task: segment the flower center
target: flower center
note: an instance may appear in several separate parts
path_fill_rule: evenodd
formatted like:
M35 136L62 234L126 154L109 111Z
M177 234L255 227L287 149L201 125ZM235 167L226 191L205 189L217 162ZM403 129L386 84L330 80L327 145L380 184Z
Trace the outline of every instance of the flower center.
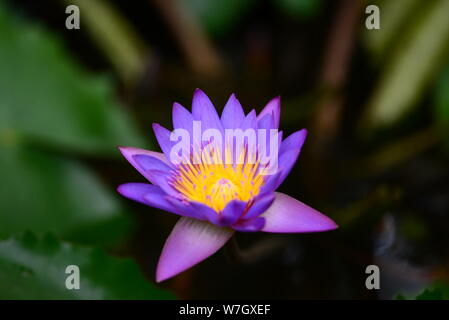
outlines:
M217 161L217 157L211 157L206 159L204 155L199 163L183 163L178 165L178 169L173 177L172 183L173 187L181 193L187 200L199 202L209 206L218 212L222 211L230 201L234 200L249 201L259 193L260 189L264 182L264 177L258 173L259 163L252 164L248 163L238 164L228 164Z

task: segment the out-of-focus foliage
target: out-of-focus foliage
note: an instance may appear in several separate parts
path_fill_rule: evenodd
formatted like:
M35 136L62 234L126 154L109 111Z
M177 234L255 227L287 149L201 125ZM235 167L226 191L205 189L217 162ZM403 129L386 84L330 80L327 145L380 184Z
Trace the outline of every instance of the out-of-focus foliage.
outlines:
M82 13L83 29L90 34L94 44L100 49L110 61L120 75L123 81L129 84L133 83L141 77L145 66L145 61L150 56L145 45L138 36L131 23L123 17L110 1L100 0L65 0L67 5L77 5Z
M216 36L220 36L231 30L233 26L242 20L246 14L248 14L259 2L255 0L182 0L185 5L200 22L205 29L211 34ZM315 17L321 9L322 4L321 0L272 0L271 4L279 9L283 13L298 19L309 19Z
M377 0L373 1L366 1L366 5L375 5L379 7L380 11L380 19L381 27L377 30L364 29L364 40L369 52L375 61L379 63L390 56L389 54L399 33L406 29L415 22L415 19L411 19L414 13L420 12L419 7L426 4L422 1L418 0L397 0L393 1L389 0Z
M0 169L2 180L0 187L0 237L5 237L26 230L32 230L36 232L46 232L50 231L66 238L72 238L76 235L75 240L86 242L87 240L104 242L122 234L129 225L129 221L122 214L118 201L96 178L90 170L76 161L51 155L34 149L19 148L11 146L1 146L0 151ZM90 226L97 226L96 231L91 239L86 239L87 235L77 231ZM103 231L102 225L111 223L116 220L120 229Z
M449 43L449 0L428 1L425 8L419 11L419 14L407 30L398 30L401 34L400 40L396 43L394 55L388 59L386 68L381 77L373 98L364 117L364 123L371 127L379 127L393 125L412 108L422 96L424 90L438 70L444 65ZM387 11L380 7L381 13ZM377 32L376 29L370 32Z
M113 99L111 86L106 79L89 76L80 70L68 56L57 39L36 25L29 25L11 16L4 6L0 6L0 37L2 41L2 50L0 50L0 117L0 133L5 132L27 139L76 151L95 153L95 155L116 153L115 145L143 145L142 140L129 120L127 115Z
M0 140L0 174L2 181L0 188L0 237L5 237L26 230L41 232L51 231L60 236L83 242L104 242L120 237L130 224L115 196L102 185L91 171L82 164L67 157L48 151L58 149L72 152L92 153L97 156L117 153L116 144L143 145L142 140L130 120L113 99L111 85L104 79L91 77L81 71L67 55L58 41L49 33L37 26L26 23L11 14L4 6L0 6L0 37L2 41L0 53ZM89 228L91 234L78 231L83 228ZM105 224L114 228L102 231ZM50 150L44 152L43 146Z
M279 7L284 13L290 16L300 19L310 19L316 16L319 12L322 6L322 0L274 0L273 3Z
M49 235L39 238L30 233L26 233L22 236L0 241L0 299L169 299L174 297L166 291L156 288L145 280L136 264L130 259L123 259L110 257L101 250L86 248L62 242ZM66 287L66 279L71 275L65 273L68 265L77 265L80 270L80 289L70 291Z
M406 296L400 294L396 298L396 299L401 300L449 300L449 286L446 284L437 284L425 289L420 293L414 297L404 297Z
M447 146L449 150L449 64L443 71L436 89L435 100L435 119L440 130L446 142L446 146Z
M194 16L198 18L203 27L211 34L219 36L225 33L248 12L256 1L254 0L182 0L187 8L189 9Z

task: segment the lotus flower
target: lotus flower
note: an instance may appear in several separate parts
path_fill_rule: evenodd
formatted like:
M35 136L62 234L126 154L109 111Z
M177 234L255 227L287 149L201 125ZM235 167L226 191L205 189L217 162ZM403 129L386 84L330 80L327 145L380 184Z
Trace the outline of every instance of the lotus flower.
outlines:
M191 113L178 103L174 103L172 112L174 131L172 132L158 124L153 124L153 129L161 149L162 153L129 147L120 147L121 154L151 183L127 183L119 186L118 191L121 195L149 206L173 213L181 216L165 243L157 266L156 277L157 283L170 278L199 263L219 250L231 237L235 231L258 231L274 233L302 233L328 231L337 228L336 224L328 217L303 203L283 193L275 191L292 169L299 155L307 134L305 129L299 130L282 141L282 132L275 134L279 126L280 114L280 97L273 98L257 116L255 109L245 115L241 105L234 94L230 96L220 117L209 98L198 88L194 93ZM202 134L209 129L214 130L214 138L178 143L179 135L172 134L178 129L191 136L195 134L195 123L200 123ZM226 136L227 131L247 132L247 129L265 133L257 137L255 144L240 140L240 147L227 142L235 142L237 138ZM263 161L264 147L261 140L269 140L274 149L269 152L277 156L274 162ZM226 137L218 142L217 133ZM182 150L181 155L175 150ZM223 140L226 146L221 147Z

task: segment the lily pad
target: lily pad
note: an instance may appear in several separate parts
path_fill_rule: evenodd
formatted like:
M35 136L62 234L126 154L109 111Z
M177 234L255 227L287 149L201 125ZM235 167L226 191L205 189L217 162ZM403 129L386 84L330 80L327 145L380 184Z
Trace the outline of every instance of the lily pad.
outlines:
M77 233L76 239L82 241L88 235L78 231L94 226L97 231L92 234L89 242L101 242L115 238L124 233L130 225L130 219L122 213L118 198L105 187L90 170L80 163L60 156L54 156L38 150L3 146L0 150L0 172L2 179L0 186L0 237L6 237L26 230L30 230L38 233L51 232L65 238L71 238ZM102 232L102 225L110 225L112 220L117 222L119 228Z
M69 150L95 154L116 154L116 145L144 145L143 141L129 117L113 97L111 82L105 77L95 77L86 73L73 61L59 39L38 25L23 21L12 14L4 5L0 5L0 37L2 41L2 50L0 50L0 104L0 134L11 133L25 140L53 146Z
M38 238L29 232L22 236L0 241L0 299L167 299L174 298L172 294L155 286L146 280L136 264L132 259L111 257L101 250L82 247L59 241L55 237L48 235ZM75 286L70 286L79 278L79 289ZM75 266L79 271L74 271L67 266ZM70 284L67 288L66 281ZM67 280L68 276L73 278Z

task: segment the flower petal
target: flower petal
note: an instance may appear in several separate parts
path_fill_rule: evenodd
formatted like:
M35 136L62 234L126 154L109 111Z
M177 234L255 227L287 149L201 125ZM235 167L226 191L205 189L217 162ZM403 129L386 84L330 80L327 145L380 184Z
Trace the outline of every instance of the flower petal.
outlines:
M275 194L274 193L270 193L268 194L262 194L255 197L254 202L242 218L242 219L247 220L255 218L264 213L272 204L275 198Z
M154 193L149 193L144 195L144 198L147 204L151 206L183 216L203 220L208 220L201 216L199 212L192 211L189 204L174 197L168 195L164 193L164 197Z
M193 124L193 119L192 115L188 110L178 103L174 103L173 106L172 112L173 126L174 129L184 129L188 131L190 135L191 138L192 136Z
M150 181L151 181L156 185L160 187L165 193L176 198L180 197L180 196L179 192L172 187L168 180L170 176L167 172L156 170L150 170L145 172L148 176Z
M155 123L153 123L153 130L154 132L159 145L162 151L165 155L167 160L171 159L170 158L170 153L173 146L176 142L170 141L170 137L171 133L170 131L159 124Z
M267 130L271 129L275 129L274 117L272 113L271 114L267 114L260 118L260 117L261 116L257 117L257 121L258 129L263 129Z
M187 211L188 209L192 217L196 215L199 219L208 221L214 224L218 225L218 221L219 217L218 213L215 210L208 206L202 203L194 201L190 201L187 206Z
M143 196L148 193L154 193L160 195L165 195L165 193L157 186L145 183L127 183L119 186L117 190L121 195L132 200L145 204L147 204Z
M307 135L307 129L302 129L292 134L283 141L280 148L279 153L279 157L278 168L282 171L275 189L281 184L288 175L296 162Z
M166 163L155 157L143 154L137 154L133 156L133 158L137 164L143 171L146 175L147 171L154 170L156 170L168 173L168 172L172 170L172 168L166 164Z
M244 131L248 129L252 129L256 131L257 129L257 119L256 112L253 108L243 120L241 123L240 128ZM256 132L256 136L257 138L257 134Z
M167 194L159 187L154 185L143 183L127 183L119 186L117 190L120 194L130 199L144 204L153 207L166 211L181 215L186 215L183 212L174 206L173 206L171 202L167 200Z
M238 128L245 116L243 109L240 103L236 97L233 93L228 100L223 110L221 117L221 121L224 129L233 129Z
M257 119L255 110L254 109L248 113L248 114L243 120L239 128L243 131L242 139L234 139L234 149L235 161L239 161L239 153L243 146L247 153L244 160L245 162L249 162L254 164L256 162L257 154ZM246 130L252 131L253 135L246 136L245 133Z
M127 161L147 179L149 179L148 175L147 175L145 170L138 164L134 158L134 156L139 155L144 155L153 157L170 166L169 161L168 163L167 159L163 153L155 152L137 148L127 147L118 147L123 156L125 157ZM151 179L150 182L152 182Z
M233 233L232 229L218 227L210 223L189 218L181 218L175 226L167 240L162 251L158 264L156 274L156 281L160 282L174 276L195 265L207 258L219 250L229 239Z
M316 210L293 198L283 193L276 192L276 199L266 212L260 216L266 219L265 225L261 231L279 233L297 233L316 232L332 230L338 227L334 221Z
M221 213L219 217L219 221L218 222L220 226L228 226L232 225L237 222L243 213L247 205L247 202L236 200L231 200L226 206Z
M269 165L268 170L275 169L270 166L274 164L277 165L276 161L278 161L279 155L279 149L281 145L282 137L282 132L278 130L274 126L274 119L272 114L267 114L261 118L263 119L257 120L257 146L258 158L262 160L262 165ZM271 173L274 174L275 172Z
M221 122L216 110L212 103L205 93L199 89L196 89L194 93L192 104L192 114L194 120L200 120L203 131L210 128L217 129L221 131L223 130Z
M275 174L267 175L266 174L264 184L260 190L259 195L272 194L270 193L274 192L279 185L282 181L281 179L282 169L278 168L278 170Z
M242 221L231 227L235 230L245 232L254 232L262 230L265 224L265 218L261 217L257 217L257 218Z
M273 115L275 128L279 128L280 116L280 97L278 96L269 101L268 103L259 114L257 118L260 120L267 114L271 114Z

